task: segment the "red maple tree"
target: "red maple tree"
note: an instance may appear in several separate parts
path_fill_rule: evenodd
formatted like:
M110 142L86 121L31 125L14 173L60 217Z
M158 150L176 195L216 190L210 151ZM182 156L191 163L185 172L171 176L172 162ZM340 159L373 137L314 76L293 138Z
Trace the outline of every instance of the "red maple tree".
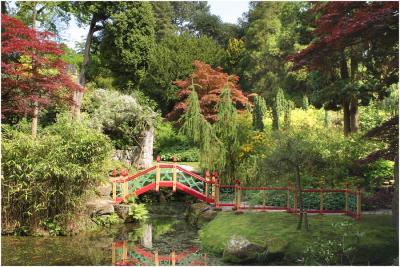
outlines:
M239 77L234 75L229 75L223 71L220 67L214 69L208 64L196 60L192 63L196 70L185 80L179 80L174 83L181 89L177 94L180 100L174 107L172 111L166 115L168 120L178 120L181 115L187 110L187 104L186 102L188 97L191 93L191 89L192 81L195 85L196 91L199 97L200 107L203 115L209 122L213 122L217 121L217 115L218 111L216 107L220 100L220 95L229 80L229 86L232 100L239 112L244 111L248 100L239 87L238 84Z
M389 43L398 42L398 19L399 5L397 1L385 2L376 1L364 2L358 2L350 1L338 2L334 1L315 4L311 11L318 15L319 18L314 21L316 28L313 33L315 40L307 47L298 53L288 58L295 63L294 69L298 69L305 66L312 70L324 68L329 66L326 59L333 51L341 51L346 47L363 43L367 44L371 40L381 39Z
M61 101L73 104L72 97L72 93L76 90L83 90L79 85L72 81L67 72L67 64L59 57L64 53L59 44L51 40L54 35L48 32L40 32L30 28L17 19L1 14L2 33L1 50L1 70L2 74L1 81L1 93L2 101L1 114L2 118L16 114L20 114L28 116L33 116L35 109L38 111L44 108L54 101Z

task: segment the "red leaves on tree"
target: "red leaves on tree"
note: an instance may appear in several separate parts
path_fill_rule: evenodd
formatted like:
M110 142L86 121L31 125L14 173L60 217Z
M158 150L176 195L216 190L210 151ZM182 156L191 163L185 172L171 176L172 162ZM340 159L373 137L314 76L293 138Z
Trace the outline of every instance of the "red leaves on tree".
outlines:
M217 116L218 110L215 108L220 101L220 95L229 78L229 86L232 100L238 110L241 111L245 110L245 107L248 100L239 87L237 83L240 77L236 76L230 76L219 67L213 70L210 65L199 61L194 61L193 64L195 68L195 72L189 76L186 80L181 80L175 81L175 84L182 89L177 94L180 100L174 107L172 111L166 115L169 120L177 120L187 109L187 99L191 92L192 78L195 85L196 91L198 93L201 111L204 116L209 122L213 122L217 121Z
M64 53L59 44L51 40L53 33L36 31L28 27L17 19L1 14L2 25L1 60L1 68L2 72L1 83L2 108L1 109L2 117L11 114L32 114L36 104L41 110L52 102L59 101L73 103L72 98L72 92L76 90L83 90L80 86L71 80L67 72L67 64L59 58Z
M323 60L334 51L340 51L349 46L379 38L383 38L388 40L388 42L393 42L392 38L387 35L393 35L398 43L398 18L399 6L398 2L380 2L376 1L366 2L348 2L337 2L317 3L312 10L312 12L320 13L320 17L315 22L316 28L313 33L316 38L316 40L306 48L295 55L293 55L288 59L295 62L294 69L298 69L304 66L306 66L312 69L323 67L327 63Z

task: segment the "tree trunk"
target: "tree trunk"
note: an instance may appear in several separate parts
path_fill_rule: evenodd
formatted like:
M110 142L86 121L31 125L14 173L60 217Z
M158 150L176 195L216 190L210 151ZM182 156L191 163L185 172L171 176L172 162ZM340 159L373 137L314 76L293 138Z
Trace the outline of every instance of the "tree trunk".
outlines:
M398 241L399 233L399 163L399 159L398 154L397 152L395 158L394 173L394 177L395 183L394 187L395 187L394 193L392 201L392 213L393 223L396 229L396 237Z
M351 130L350 110L350 109L348 101L344 101L343 104L343 125L344 135L347 136L350 134Z
M97 19L93 14L90 24L89 32L88 33L85 44L84 55L83 61L81 67L79 78L79 84L83 87L84 87L86 83L86 79L85 74L86 68L89 62L90 54L90 49L94 33L96 31L95 27L97 22ZM74 112L73 116L78 122L80 119L80 112L81 104L83 96L83 92L77 91L74 95L75 101L73 110Z
M349 107L350 117L350 131L351 133L355 133L358 131L359 127L359 116L358 107L358 103L356 98L353 98L350 103L350 109Z
M297 227L298 230L302 229L304 210L303 206L302 189L300 173L300 169L299 166L296 166L296 184L298 195L298 201L300 210L299 219ZM304 229L307 230L307 228Z
M4 14L8 14L6 3L6 1L1 1L1 13Z

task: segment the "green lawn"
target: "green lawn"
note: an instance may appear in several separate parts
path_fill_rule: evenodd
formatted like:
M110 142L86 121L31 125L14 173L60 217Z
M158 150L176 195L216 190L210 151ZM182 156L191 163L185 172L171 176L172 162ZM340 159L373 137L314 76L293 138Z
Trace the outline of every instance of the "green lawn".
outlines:
M295 260L303 257L306 246L316 240L317 235L322 236L327 239L333 239L336 235L333 230L332 223L339 222L352 219L346 216L316 215L309 216L310 233L306 233L296 230L297 216L292 214L276 212L244 213L246 214L236 215L232 212L220 212L216 218L200 230L200 238L204 248L217 254L222 254L226 241L234 234L238 234L246 236L249 240L260 245L267 245L269 249L270 253L284 253L286 263L296 264ZM355 224L365 233L361 240L354 264L377 265L389 265L393 264L393 259L398 257L398 247L395 238L395 229L391 224L391 215L364 215L360 221Z

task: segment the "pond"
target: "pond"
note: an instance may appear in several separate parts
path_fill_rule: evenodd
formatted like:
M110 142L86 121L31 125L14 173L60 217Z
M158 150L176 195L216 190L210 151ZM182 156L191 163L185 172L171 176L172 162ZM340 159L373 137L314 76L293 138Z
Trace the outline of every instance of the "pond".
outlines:
M144 224L125 224L109 228L98 232L84 233L75 236L57 237L25 237L3 236L1 257L2 265L225 265L220 258L208 254L202 250L196 229L185 222L183 214L184 206L180 203L169 203L162 206L151 206L151 217Z

